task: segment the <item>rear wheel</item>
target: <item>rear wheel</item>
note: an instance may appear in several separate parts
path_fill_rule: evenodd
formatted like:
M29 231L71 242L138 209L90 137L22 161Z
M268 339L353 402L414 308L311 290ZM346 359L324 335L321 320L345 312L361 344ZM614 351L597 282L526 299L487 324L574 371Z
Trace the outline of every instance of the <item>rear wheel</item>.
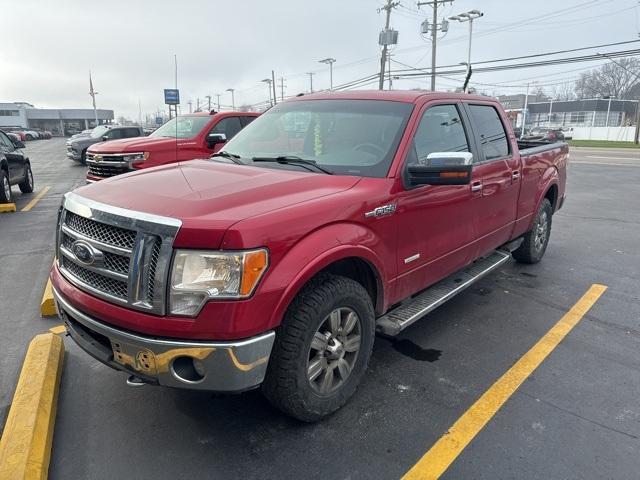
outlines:
M278 332L263 387L264 394L271 403L284 412L300 420L310 422L319 420L339 409L354 393L366 370L372 349L375 332L375 320L372 302L366 290L358 283L348 278L334 275L321 275L305 286L292 303Z
M538 263L542 258L546 250L550 236L553 210L550 201L545 198L542 202L535 220L533 228L525 234L524 239L520 247L511 253L517 262L531 264Z
M29 162L25 166L25 176L23 181L18 185L22 193L32 193L34 188L34 181L32 172Z
M7 171L3 169L0 169L0 203L12 203L13 199L12 198L12 193L8 175Z

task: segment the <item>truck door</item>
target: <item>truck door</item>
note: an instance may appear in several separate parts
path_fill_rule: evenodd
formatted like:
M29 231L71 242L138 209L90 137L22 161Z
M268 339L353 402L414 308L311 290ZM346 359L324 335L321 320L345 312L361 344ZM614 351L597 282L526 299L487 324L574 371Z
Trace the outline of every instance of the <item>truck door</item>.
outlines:
M516 217L520 180L520 159L518 153L512 150L503 121L495 105L470 103L465 105L470 117L479 152L475 158L471 186L474 216L478 238L479 255L486 254L509 240Z
M221 133L226 135L227 141L231 140L243 127L240 121L239 117L233 116L235 117L227 117L222 119L211 129L209 133ZM216 152L221 149L224 144L216 144L214 148L210 148L211 152Z
M405 298L464 266L476 257L474 242L476 235L473 219L471 188L467 185L437 186L425 185L417 187L406 186L397 196L398 238L398 277L395 297L399 299ZM425 162L428 155L435 152L473 152L473 147L460 110L461 105L452 102L445 104L428 105L423 112L406 156L404 167L409 164Z

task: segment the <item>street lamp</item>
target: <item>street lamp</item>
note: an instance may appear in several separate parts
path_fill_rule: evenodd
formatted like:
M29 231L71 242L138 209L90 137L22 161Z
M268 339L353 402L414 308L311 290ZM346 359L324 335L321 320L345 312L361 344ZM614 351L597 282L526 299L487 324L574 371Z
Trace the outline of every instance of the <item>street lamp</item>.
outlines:
M333 89L333 81L332 70L332 66L336 61L336 59L330 57L320 60L319 59L319 63L328 64L330 69L330 91L334 90Z
M272 97L272 81L270 78L266 78L262 80L261 81L261 82L266 83L268 87L269 95L269 102L270 106L273 106Z
M235 110L235 100L234 93L235 89L231 88L226 89L227 92L231 92L232 104L232 110Z
M482 17L484 14L478 10L474 9L448 18L452 21L458 21L462 23L469 22L469 40L468 47L467 72L467 78L465 82L465 94L468 89L468 84L471 71L471 56L472 34L473 21L478 18Z

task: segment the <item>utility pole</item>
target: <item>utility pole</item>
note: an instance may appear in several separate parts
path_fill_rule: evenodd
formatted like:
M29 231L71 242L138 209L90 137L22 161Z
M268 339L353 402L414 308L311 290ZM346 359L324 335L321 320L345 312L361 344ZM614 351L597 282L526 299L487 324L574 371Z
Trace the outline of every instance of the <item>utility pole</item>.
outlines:
M221 94L215 94L217 98L217 111L219 112L221 108L220 107L220 100Z
M276 88L275 75L274 71L272 70L271 74L271 79L272 83L271 83L273 90L273 103L274 105L277 104L276 92Z
M309 75L310 85L310 93L313 93L313 75L316 73L312 72L307 72L307 75Z
M329 65L330 75L330 89L328 90L332 91L333 89L333 76L332 72L333 68L332 67L334 62L335 64L336 60L336 59L329 57L322 60L319 60L319 63L327 64Z
M386 13L385 27L379 36L379 43L382 47L380 63L379 86L379 90L384 90L384 82L385 66L387 62L388 45L395 45L397 42L398 32L394 30L389 30L391 10L400 4L400 1L387 0L387 4L384 6L378 9L378 13L385 9ZM395 35L395 42L394 40Z
M196 112L200 112L200 101L199 96L196 100L196 106L197 104L196 111Z
M208 95L204 98L207 98L208 104L208 112L212 111L211 110L211 95Z
M188 102L189 110L190 115L192 112L192 100L189 100Z
M284 77L283 78L281 75L279 84L281 96L281 101L284 101L284 88L286 87Z
M438 15L438 4L453 3L453 0L430 0L432 1L418 2L417 4L418 8L424 5L430 5L433 9L433 22L430 24L425 20L422 25L422 33L426 33L431 32L432 49L431 62L432 67L431 80L431 90L435 92L436 78L436 72L435 74L436 62L437 34L439 30L446 32L449 25L444 20L440 26L437 21Z
M523 111L523 115L522 126L521 130L520 139L522 139L525 133L526 121L526 113L528 106L529 87L530 85L531 84L527 83L524 106Z

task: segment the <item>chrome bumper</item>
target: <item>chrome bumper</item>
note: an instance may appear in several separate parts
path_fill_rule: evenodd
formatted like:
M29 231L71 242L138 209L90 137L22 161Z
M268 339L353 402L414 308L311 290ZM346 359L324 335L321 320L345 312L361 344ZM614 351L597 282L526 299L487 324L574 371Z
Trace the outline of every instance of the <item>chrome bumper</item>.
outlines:
M263 381L275 336L273 331L245 340L225 342L184 341L141 336L113 328L77 310L54 289L54 296L59 315L65 323L69 335L82 349L101 362L115 369L130 373L149 383L172 387L224 392L238 392L256 387Z
M80 161L81 159L81 153L75 152L74 152L67 150L66 155L69 159L76 161Z

